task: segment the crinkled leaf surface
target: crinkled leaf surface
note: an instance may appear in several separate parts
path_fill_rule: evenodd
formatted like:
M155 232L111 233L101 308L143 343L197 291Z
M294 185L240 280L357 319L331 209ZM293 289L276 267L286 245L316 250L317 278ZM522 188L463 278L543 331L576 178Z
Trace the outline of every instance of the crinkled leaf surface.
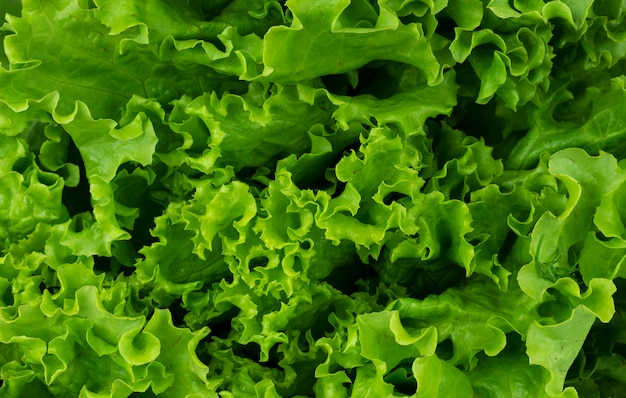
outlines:
M0 3L0 325L0 397L454 397L618 397L624 388L626 213L625 88L626 43L624 6L620 0L586 1L205 0L10 0Z

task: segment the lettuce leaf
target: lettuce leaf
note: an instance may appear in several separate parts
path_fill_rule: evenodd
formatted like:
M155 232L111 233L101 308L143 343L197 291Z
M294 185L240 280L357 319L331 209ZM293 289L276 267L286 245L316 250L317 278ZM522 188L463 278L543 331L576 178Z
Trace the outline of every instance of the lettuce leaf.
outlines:
M624 388L626 213L624 65L626 54L623 3L618 0L553 1L239 0L92 0L10 1L1 2L0 110L0 396L83 397L163 396L168 397L487 397L524 396L560 398L619 396Z

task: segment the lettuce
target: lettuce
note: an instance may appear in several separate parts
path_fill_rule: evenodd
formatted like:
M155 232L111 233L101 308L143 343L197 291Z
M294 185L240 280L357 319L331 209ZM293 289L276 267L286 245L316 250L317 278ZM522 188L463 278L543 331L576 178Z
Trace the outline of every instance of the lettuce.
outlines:
M621 397L626 386L625 285L626 231L626 118L624 7L621 1L335 0L187 0L14 0L1 2L0 116L0 397L311 397Z

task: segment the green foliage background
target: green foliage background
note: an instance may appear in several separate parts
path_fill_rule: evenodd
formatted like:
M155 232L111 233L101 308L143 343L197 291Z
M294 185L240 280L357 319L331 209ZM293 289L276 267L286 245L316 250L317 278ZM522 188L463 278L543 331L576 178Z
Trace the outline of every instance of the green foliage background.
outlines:
M625 282L626 234L626 4L621 0L288 0L27 0L1 2L0 108L0 396L5 397L401 397L623 397L626 390Z

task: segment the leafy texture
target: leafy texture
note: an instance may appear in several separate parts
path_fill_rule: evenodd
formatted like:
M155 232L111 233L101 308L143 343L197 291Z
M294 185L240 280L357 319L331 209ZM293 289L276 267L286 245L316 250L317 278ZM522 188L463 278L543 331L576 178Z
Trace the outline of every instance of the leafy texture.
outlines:
M0 397L8 397L462 397L618 397L626 390L625 282L626 234L625 59L624 8L621 0L582 1L206 0L13 0L1 2L0 103Z

